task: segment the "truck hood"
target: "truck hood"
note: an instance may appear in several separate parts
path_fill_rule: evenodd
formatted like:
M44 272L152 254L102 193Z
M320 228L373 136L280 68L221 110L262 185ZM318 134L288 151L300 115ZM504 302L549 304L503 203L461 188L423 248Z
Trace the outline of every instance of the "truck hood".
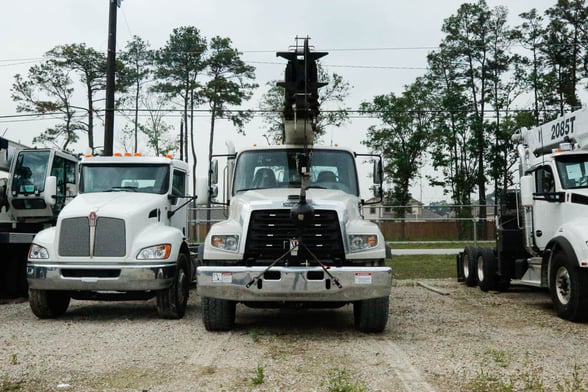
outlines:
M98 216L104 216L120 218L127 218L134 215L145 214L145 218L154 216L157 217L162 214L161 207L163 207L161 202L163 196L158 194L139 193L131 192L102 192L98 193L87 193L79 195L66 205L59 215L59 220L72 217L88 216L93 211Z
M239 220L239 215L248 216L251 210L268 209L289 209L297 203L300 192L298 188L280 188L278 189L270 189L250 190L239 194L233 197L231 201L230 216L235 219ZM336 210L341 221L345 221L349 219L361 219L358 208L361 201L357 196L339 190L310 188L306 193L307 202L316 209L323 209Z

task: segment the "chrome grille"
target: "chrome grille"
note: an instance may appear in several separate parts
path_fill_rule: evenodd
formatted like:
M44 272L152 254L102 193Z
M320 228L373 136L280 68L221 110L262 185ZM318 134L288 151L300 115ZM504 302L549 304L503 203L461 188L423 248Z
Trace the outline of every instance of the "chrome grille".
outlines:
M93 256L102 257L123 257L126 253L126 232L124 220L115 218L99 217L96 221L96 225L94 239L94 252ZM90 257L90 229L88 217L79 217L77 218L67 218L62 221L60 230L59 247L58 251L60 256L76 257Z

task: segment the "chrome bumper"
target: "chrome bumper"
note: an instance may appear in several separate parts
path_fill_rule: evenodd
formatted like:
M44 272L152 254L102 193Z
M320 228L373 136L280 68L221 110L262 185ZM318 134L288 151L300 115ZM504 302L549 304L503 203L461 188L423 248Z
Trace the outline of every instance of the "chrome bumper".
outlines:
M266 267L226 267L198 266L197 271L197 291L200 296L240 301L352 301L389 296L392 280L392 270L388 267L332 267L327 271L341 283L339 288L335 281L319 267L272 267L267 273L262 274ZM260 279L254 279L261 274Z
M176 270L176 264L172 263L145 265L126 265L116 264L96 265L68 263L64 264L35 264L28 262L27 267L27 278L30 289L53 290L98 291L135 291L158 290L167 288L172 285Z

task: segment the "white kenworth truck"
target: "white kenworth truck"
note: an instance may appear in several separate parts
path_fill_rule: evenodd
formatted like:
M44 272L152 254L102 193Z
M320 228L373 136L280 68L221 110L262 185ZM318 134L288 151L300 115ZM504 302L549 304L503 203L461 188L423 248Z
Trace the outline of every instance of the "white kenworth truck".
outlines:
M165 157L117 156L86 157L80 162L79 195L61 210L55 227L39 232L35 237L29 251L27 270L30 308L38 318L58 317L66 312L71 298L104 300L145 299L156 297L158 314L164 318L179 318L184 317L192 274L187 241L187 214L185 206L192 198L186 195L188 175L188 163Z
M372 154L360 155L337 147L319 147L313 144L314 128L311 124L319 110L315 92L322 84L317 82L315 60L325 54L310 51L306 39L305 45L279 55L289 60L284 86L286 91L285 128L285 145L254 147L236 153L230 146L224 180L229 218L212 226L199 250L199 265L197 269L197 292L201 296L203 324L207 330L230 330L234 324L237 302L252 307L339 307L353 303L355 327L361 332L380 332L385 328L388 317L392 273L385 260L389 253L382 234L376 224L363 219L356 160L374 160L374 181L381 190L382 167L380 157ZM213 185L217 183L217 161L212 162Z
M483 290L506 290L511 282L549 289L554 308L560 318L575 321L588 320L588 110L584 108L532 129L521 129L512 137L518 144L520 190L508 191L500 200L497 221L497 243L495 249L468 247L457 256L458 279L470 286L478 285Z

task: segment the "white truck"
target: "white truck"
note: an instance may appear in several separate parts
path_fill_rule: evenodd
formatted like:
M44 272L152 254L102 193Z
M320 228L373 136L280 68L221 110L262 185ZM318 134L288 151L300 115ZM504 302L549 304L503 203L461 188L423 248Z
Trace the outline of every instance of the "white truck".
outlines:
M164 318L181 318L185 314L192 274L187 238L187 203L194 199L186 195L188 176L188 163L164 157L118 156L85 158L80 162L79 195L63 208L58 217L56 226L39 232L35 237L29 251L27 270L30 308L38 318L58 317L66 312L71 298L105 300L156 298L159 315Z
M26 269L28 250L35 234L46 227L53 226L62 207L77 194L77 172L78 158L65 152L47 148L31 148L0 137L0 170L8 176L0 179L0 252L2 256L0 263L0 298L26 297L28 292Z
M549 289L554 309L559 317L573 321L582 321L588 319L588 109L584 108L532 129L522 129L513 135L513 140L518 143L520 189L507 192L501 199L497 221L497 240L495 249L468 247L457 256L458 279L464 281L467 286L479 285L482 290L506 290L513 281L519 284Z
M199 250L199 265L197 269L197 292L201 296L203 324L207 330L229 330L234 326L237 302L252 307L339 307L353 303L355 327L363 332L380 332L385 328L388 317L392 270L384 264L389 252L382 234L376 224L363 219L358 177L355 159L374 159L374 181L381 191L382 166L380 157L372 154L360 155L346 149L334 147L319 147L313 144L314 129L312 124L318 113L316 90L323 85L317 81L315 60L325 54L310 51L306 39L305 45L279 54L289 60L283 85L286 91L285 126L285 144L261 148L253 147L237 153L230 147L224 181L229 218L212 226ZM213 186L219 181L216 159L212 166Z

